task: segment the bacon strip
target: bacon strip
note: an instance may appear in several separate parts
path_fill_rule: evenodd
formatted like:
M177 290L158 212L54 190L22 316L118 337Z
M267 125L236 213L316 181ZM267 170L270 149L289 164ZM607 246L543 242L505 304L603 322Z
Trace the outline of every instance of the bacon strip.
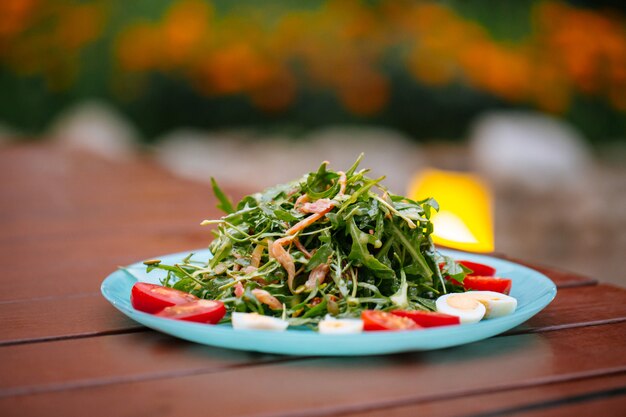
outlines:
M301 196L297 198L296 202L294 204L294 208L300 210L301 210L301 206L309 202L309 198L308 194L302 194Z
M308 202L304 204L300 211L306 213L318 213L325 212L325 213L329 211L333 208L335 203L331 200L327 198L319 199L312 203L308 203Z
M248 266L247 266L241 271L245 274L248 275L256 271L258 268L254 266L250 265Z
M277 240L269 245L269 252L270 256L277 260L281 265L287 271L288 277L288 285L289 289L293 292L293 283L295 276L295 266L294 261L291 255L285 250L283 246L291 242L294 237L292 236L287 236Z
M241 282L237 282L234 287L234 293L237 298L241 298L244 293L244 288Z
M299 231L304 229L316 222L318 220L324 217L326 213L330 212L334 206L334 203L324 211L317 213L312 214L299 222L286 231L286 234L293 235Z
M250 265L258 268L260 265L262 255L265 249L264 245L258 244L253 251L251 257L251 261Z
M313 256L312 255L302 244L297 237L296 239L295 237L294 242L295 246L302 252L307 259L309 259Z
M308 278L307 282L305 284L305 288L310 291L314 289L317 286L323 283L330 268L328 264L320 264L311 271Z
M264 290L256 288L258 289L252 289L251 293L261 302L269 306L273 310L282 310L283 306L281 302L275 297L268 292Z

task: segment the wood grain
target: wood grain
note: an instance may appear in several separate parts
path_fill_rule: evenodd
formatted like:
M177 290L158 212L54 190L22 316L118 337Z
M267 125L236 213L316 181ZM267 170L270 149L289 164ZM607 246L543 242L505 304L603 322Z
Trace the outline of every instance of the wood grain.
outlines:
M623 417L626 406L626 372L614 375L543 385L536 387L508 390L508 391L414 403L403 406L364 411L349 412L341 415L355 417L411 417L419 415L445 417L490 417L516 415L531 416L584 416Z
M38 342L57 339L82 337L133 331L145 331L144 327L120 314L99 294L71 296L61 298L47 298L25 301L0 303L0 317L2 317L3 328L0 334L0 346L9 344ZM0 363L4 363L4 359L0 358Z
M11 377L0 381L0 394L50 390L80 385L82 380L94 385L98 381L118 381L167 377L178 370L189 373L210 371L217 361L189 361L188 357L218 358L237 359L236 363L250 363L249 358L259 356L180 342L173 338L150 331L130 321L118 313L99 296L69 298L64 305L69 310L52 314L40 313L53 307L44 307L39 311L20 311L2 310L0 305L0 316L7 317L9 322L16 324L7 329L12 332L4 337L12 337L21 344L0 348L0 367ZM617 320L626 321L626 290L606 285L584 288L574 288L563 290L555 301L542 313L511 333L536 332L553 328L580 327L591 324ZM134 330L140 334L109 335L118 332L128 332ZM24 342L61 339L44 343L30 344ZM77 317L70 320L57 320L62 317ZM43 305L58 300L42 300ZM32 339L24 339L24 334L30 334ZM68 308L75 303L75 311ZM49 361L49 357L54 357L55 361Z
M113 162L82 154L40 145L5 148L0 153L0 190L4 198L0 201L0 261L3 266L1 301L7 301L54 296L65 296L97 292L103 278L119 266L163 254L206 247L211 239L209 229L198 226L201 220L220 216L208 185L184 181L172 176L145 160L130 162ZM240 190L226 190L237 198L244 193Z
M2 333L0 333L0 345L38 341L60 338L79 337L128 331L136 331L142 327L124 316L110 305L99 293L61 298L53 297L23 301L0 303L0 317L5 318ZM607 285L596 286L569 288L560 290L555 300L542 312L523 325L510 332L523 333L589 325L610 321L626 321L626 289Z
M551 267L513 258L502 254L500 257L523 265L540 272L549 277L553 281L554 281L558 288L564 288L581 286L592 285L598 282L597 278L584 276L557 268Z
M626 320L626 289L606 284L578 287L568 287L559 290L554 301L538 314L522 325L514 329L509 333L521 333L547 331L611 322L620 322Z
M436 351L364 358L298 358L231 351L189 343L148 330L127 319L106 302L98 292L103 278L119 266L167 253L190 251L205 246L211 238L207 230L198 226L200 220L219 216L208 185L177 179L147 160L113 162L43 144L28 144L0 149L0 260L4 269L0 299L0 415L120 415L153 417L173 414L315 416L338 415L397 416L423 414L448 416L541 415L623 415L626 387L626 289L596 284L596 280L552 268L530 264L498 254L494 255L527 265L549 276L560 287L556 300L536 317L505 335L469 345ZM253 190L227 190L235 199Z
M140 333L62 340L51 342L2 347L0 353L3 375L0 379L0 397L37 392L55 391L79 387L111 384L132 381L143 381L155 379L171 379L179 375L207 374L241 366L261 365L289 360L289 357L220 349L182 341L157 332L147 331Z
M179 371L173 379L87 384L69 389L8 397L0 399L0 408L5 416L43 415L49 409L66 416L81 416L87 412L91 415L144 415L157 416L189 413L193 415L209 412L213 415L295 415L306 416L331 415L385 408L408 404L540 386L622 373L626 372L626 357L616 354L626 343L626 323L596 326L536 334L518 335L496 338L456 348L435 351L378 357L348 358L313 358L286 362L264 367L245 367L201 374L185 375Z

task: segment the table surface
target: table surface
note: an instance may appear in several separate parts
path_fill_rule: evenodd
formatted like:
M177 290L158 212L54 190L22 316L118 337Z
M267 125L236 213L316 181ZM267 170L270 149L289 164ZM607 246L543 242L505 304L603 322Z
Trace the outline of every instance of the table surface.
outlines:
M538 265L531 266L549 276L560 289L554 302L527 323L505 334L473 344L443 350L357 358L292 357L224 350L186 342L147 329L126 318L105 301L98 290L101 282L115 267L157 255L205 247L211 237L198 221L218 216L208 186L176 179L146 159L114 162L44 144L6 146L0 150L0 231L0 258L3 268L0 307L0 414L4 416L56 415L71 416L127 415L132 416L196 415L363 416L415 416L583 415L626 416L626 290L574 274ZM240 197L244 190L228 190L233 197Z

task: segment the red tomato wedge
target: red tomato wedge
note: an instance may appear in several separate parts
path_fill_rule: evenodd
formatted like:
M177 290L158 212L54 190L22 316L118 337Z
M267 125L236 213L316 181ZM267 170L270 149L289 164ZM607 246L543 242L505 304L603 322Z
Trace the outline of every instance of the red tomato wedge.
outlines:
M424 327L434 327L460 324L460 319L459 317L441 313L425 311L417 311L395 310L390 313L396 316L408 318L414 322L419 326Z
M149 313L155 313L160 311L167 307L178 305L198 300L196 296L185 292L159 285L141 282L137 282L133 287L131 293L131 302L134 308L141 311Z
M496 269L492 267L487 265L465 260L460 260L456 262L472 270L473 271L467 275L470 276L494 276L496 272Z
M390 313L374 310L364 310L361 315L364 325L364 331L378 331L401 330L415 330L421 328L414 322L407 318L394 315Z
M466 276L463 282L463 286L466 290L489 291L500 292L498 293L509 294L512 286L512 279L486 276Z
M199 299L188 303L167 307L156 314L156 316L179 320L213 324L218 323L224 316L226 312L225 305L220 301Z

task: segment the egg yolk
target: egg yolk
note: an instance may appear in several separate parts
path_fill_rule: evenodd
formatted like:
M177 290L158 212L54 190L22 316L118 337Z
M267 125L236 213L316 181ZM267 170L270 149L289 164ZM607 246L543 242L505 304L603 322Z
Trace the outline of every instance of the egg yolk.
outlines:
M501 300L501 298L497 296L492 295L478 294L465 294L466 296L476 298L474 299L481 300L492 300L496 301L497 300Z
M484 305L486 309L486 314L490 314L491 308L490 300L491 301L498 301L502 300L500 297L492 295L478 294L465 294L469 297L473 298Z
M448 305L454 308L462 310L473 310L477 308L480 303L475 299L462 294L458 294L460 295L455 295L451 296L446 300Z

